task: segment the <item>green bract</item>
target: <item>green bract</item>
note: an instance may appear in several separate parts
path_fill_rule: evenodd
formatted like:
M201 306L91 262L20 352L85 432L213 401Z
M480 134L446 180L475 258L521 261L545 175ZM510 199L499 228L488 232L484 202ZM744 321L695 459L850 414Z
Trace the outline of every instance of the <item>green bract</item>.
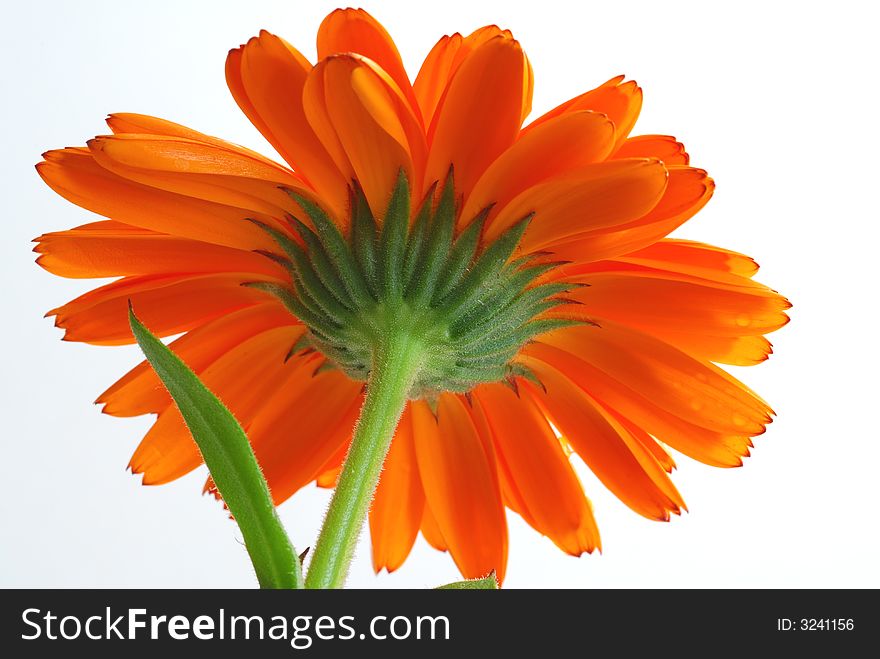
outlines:
M309 216L312 227L291 216L291 224L302 240L303 246L282 232L256 221L278 243L285 256L273 256L287 267L292 278L289 286L260 282L246 284L274 293L308 328L306 339L294 346L294 352L315 348L355 380L367 380L388 337L405 335L418 344L423 358L408 398L430 398L442 391L467 392L477 384L498 381L526 373L510 362L524 344L538 334L575 322L557 318L540 318L541 313L562 302L554 297L574 286L570 283L535 283L557 263L532 264L530 258L510 259L532 216L527 215L490 244L480 246L481 231L490 208L483 209L456 238L455 187L450 173L434 208L432 188L410 227L411 205L408 181L401 171L380 229L361 190L352 193L350 235L347 239L319 206L294 192L289 193Z

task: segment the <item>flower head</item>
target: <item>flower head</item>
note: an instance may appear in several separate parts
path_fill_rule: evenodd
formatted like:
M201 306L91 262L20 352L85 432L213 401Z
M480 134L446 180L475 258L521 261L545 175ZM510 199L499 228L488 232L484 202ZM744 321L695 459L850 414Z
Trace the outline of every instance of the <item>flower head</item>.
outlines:
M225 76L237 104L283 158L285 166L244 148L161 119L135 114L110 114L110 133L80 147L47 152L38 172L57 193L106 219L37 238L40 265L54 274L77 278L119 277L50 312L69 340L108 346L133 342L126 315L129 299L147 325L160 336L181 334L171 347L231 409L247 432L277 503L311 482L334 485L363 399L364 382L381 358L386 335L401 332L420 345L419 360L369 517L375 569L398 569L420 530L430 545L449 552L466 578L504 571L507 553L506 506L571 555L601 546L593 512L568 458L574 451L618 498L648 519L667 520L686 506L671 480L671 449L713 466L736 467L774 414L766 403L715 363L749 365L764 361L772 350L764 335L786 324L788 301L751 278L758 268L750 258L718 247L664 237L705 206L715 186L705 171L692 167L681 143L662 135L630 136L643 101L640 87L618 76L524 125L531 108L533 71L518 41L496 26L440 38L411 84L392 39L368 13L351 9L332 12L319 28L317 65L267 31L228 54ZM202 463L177 408L144 362L103 392L97 402L112 416L159 415L129 463L145 484L169 483Z

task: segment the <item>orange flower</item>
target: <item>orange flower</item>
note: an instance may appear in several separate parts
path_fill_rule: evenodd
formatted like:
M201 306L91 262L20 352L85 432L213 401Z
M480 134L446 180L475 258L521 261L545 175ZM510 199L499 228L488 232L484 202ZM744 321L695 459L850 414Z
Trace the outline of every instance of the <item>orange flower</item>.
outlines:
M110 114L111 135L98 136L85 147L50 151L36 168L50 187L69 200L108 219L37 238L38 263L53 274L76 278L120 277L50 312L68 340L106 346L133 343L126 315L129 299L146 325L162 337L183 333L171 347L232 410L248 434L278 504L312 481L329 488L335 483L363 397L363 377L322 342L322 334L308 318L295 318L276 293L295 286L279 237L314 257L315 202L349 238L358 195L380 223L399 180L407 182L412 199L432 210L453 167L456 237L480 218L479 246L484 251L534 215L516 246L515 262L546 265L529 285L560 284L565 296L552 295L534 318L566 321L524 337L503 364L505 376L468 379L415 391L396 432L370 513L374 567L391 571L403 564L420 530L430 545L450 553L465 578L504 572L507 554L506 505L569 554L579 555L601 546L593 512L567 456L574 450L609 489L633 510L651 519L667 520L686 506L668 475L675 466L669 448L719 468L738 466L774 413L765 402L714 363L749 365L764 361L772 350L764 335L786 324L787 300L752 279L758 266L744 255L701 243L664 238L706 205L715 185L703 170L691 167L682 143L663 135L629 136L641 108L641 88L619 76L522 126L531 106L532 68L512 34L493 26L440 38L411 84L391 37L366 11L348 9L331 12L317 32L318 64L313 65L290 44L266 31L228 54L227 83L239 106L288 164L283 166L247 149L158 118L134 114ZM176 408L148 365L143 362L98 397L104 412L116 416L159 415L129 463L145 484L167 483L197 468L202 460ZM307 223L294 229L291 215Z

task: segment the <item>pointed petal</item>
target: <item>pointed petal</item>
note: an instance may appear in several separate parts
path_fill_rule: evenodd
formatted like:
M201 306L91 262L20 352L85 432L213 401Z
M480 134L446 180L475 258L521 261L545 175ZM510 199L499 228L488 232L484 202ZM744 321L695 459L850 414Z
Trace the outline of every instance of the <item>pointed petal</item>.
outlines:
M688 421L678 415L684 406L682 402L666 408L661 400L651 400L649 389L661 388L653 384L644 386L640 392L638 380L631 382L623 375L608 373L566 349L552 346L542 341L550 335L544 335L541 342L536 342L526 347L518 359L531 368L533 359L538 359L552 366L590 395L616 414L649 433L664 443L698 460L714 466L726 467L741 466L743 457L748 455L751 444L750 435L755 434L742 430L735 432L719 432ZM692 410L684 414L693 418L697 410ZM674 386L668 386L671 396L677 391Z
M614 159L629 158L658 158L666 165L689 165L689 157L682 143L677 141L674 137L662 135L641 135L626 139L614 155Z
M218 203L242 208L280 218L283 212L297 212L300 208L279 186L296 190L302 194L310 194L301 180L279 166L270 166L232 148L223 148L178 137L123 134L112 136L101 136L89 141L88 146L99 165L124 178L160 189Z
M529 383L523 385L533 399L541 405L570 446L577 452L596 475L617 497L636 512L651 519L668 521L670 513L679 513L683 502L669 479L666 472L653 456L621 423L602 408L599 403L557 371L539 363L535 372L545 389L541 389Z
M374 213L379 217L383 216L399 173L402 167L411 182L420 177L425 151L423 134L395 83L365 60L352 55L337 55L320 62L310 74L304 97L310 120L337 159L348 163L350 176L360 183Z
M530 132L545 122L564 113L587 110L607 115L615 125L615 150L623 145L638 118L642 103L642 89L633 81L624 82L624 76L619 76L610 80L599 87L563 103L534 121L523 129L523 134Z
M586 165L604 160L610 152L614 139L614 126L604 115L588 112L577 112L563 115L547 122L517 141L492 164L481 177L466 202L459 218L459 224L470 222L483 208L493 204L502 209L521 192L547 179Z
M249 428L249 434L258 461L262 467L275 503L279 504L320 475L322 468L339 449L350 441L362 398L362 383L354 382L338 370L329 370L308 378L301 378L283 388L279 388Z
M769 289L752 286L735 287L697 278L686 280L676 273L659 270L634 272L612 271L591 273L583 279L591 284L572 292L569 297L582 303L590 314L609 319L654 334L665 331L736 337L748 335L763 335L777 330L789 321L785 312L791 305L786 299Z
M525 190L502 209L485 231L485 241L492 241L520 219L533 212L535 216L520 243L522 252L535 251L588 232L608 231L638 219L653 209L663 197L668 177L667 171L660 161L633 159L590 164L573 171L565 172Z
M326 17L319 28L317 38L318 61L335 54L354 53L369 58L387 73L401 91L411 109L418 118L421 126L421 113L408 76L397 48L388 32L377 20L364 10L348 8L335 10Z
M456 190L466 197L488 166L515 141L522 118L524 87L523 83L526 60L517 41L498 35L478 47L463 62L452 78L439 104L429 135L430 150L425 180L426 184L444 180L451 165L455 170Z
M303 89L311 64L294 48L282 39L262 30L260 35L251 39L247 44L230 52L226 64L227 83L235 99L245 114L297 173L311 185L331 214L338 219L343 217L347 201L347 181L320 142L306 119L302 101Z
M500 472L511 489L515 490L526 511L525 517L536 530L549 537L563 550L573 555L592 551L600 546L599 534L590 504L584 495L583 489L545 416L530 398L518 396L509 388L500 384L478 386L472 393L476 406L476 415L482 416L489 436L494 443Z
M615 257L641 249L658 241L692 217L708 202L714 191L714 183L705 171L687 167L669 166L668 184L661 199L651 210L638 219L628 223L579 233L562 238L544 248L561 258L578 262L588 262Z
M462 36L457 33L450 36L443 36L427 55L414 82L414 92L418 102L425 125L430 126L434 117L437 106L445 91L452 73L452 67L463 40Z
M55 325L65 330L64 340L85 342L97 345L119 345L135 343L128 321L129 300L138 311L139 317L159 336L167 336L190 330L224 314L267 301L267 293L240 284L249 279L248 275L238 273L185 276L172 275L125 278L93 290L52 311L48 315L55 316Z
M247 250L257 249L272 250L274 243L267 234L245 218L250 217L273 223L270 217L252 213L244 209L198 199L157 189L122 178L99 165L87 149L69 148L44 154L45 160L37 165L38 172L45 182L62 197L83 208L126 224L176 236Z
M295 319L280 305L274 302L252 306L227 314L194 329L172 342L169 347L198 375L225 354L248 339L272 328L296 324ZM127 417L160 412L173 402L152 367L144 360L138 365L127 373L99 396L95 402L104 405L102 412L115 416Z
M115 135L123 135L127 133L169 137L175 137L205 145L209 145L221 150L237 154L268 170L272 170L276 172L272 177L280 175L288 178L297 175L272 160L255 151L197 131L182 125L163 119L148 115L132 113L113 113L107 116L106 122Z
M465 38L458 33L442 37L428 54L414 82L414 90L420 106L426 127L432 126L436 117L436 110L447 91L450 82L462 64L483 44L496 37L513 40L510 30L503 30L493 24L479 28ZM533 81L531 67L526 60L523 80L522 121L531 109L532 85Z
M297 369L302 370L302 363L296 360L283 360L290 345L303 331L302 327L289 326L271 329L254 336L231 349L199 374L206 387L220 397L246 431L275 387L282 386ZM136 450L130 463L133 473L144 473L144 485L159 485L175 479L197 467L203 460L191 437L176 406L166 408Z
M416 455L427 502L436 520L439 529L459 570L466 579L485 576L495 569L501 580L506 567L507 551L507 530L494 459L490 446L485 445L475 428L465 405L457 395L443 393L439 399L437 420L423 401L412 403Z
M749 278L755 275L759 268L757 263L746 255L719 247L699 242L667 238L640 249L618 257L617 260L651 267L688 273L711 279L718 279L720 273Z
M92 278L149 275L159 275L168 273L246 272L277 278L284 277L283 267L257 253L141 230L121 230L108 223L108 229L82 228L45 234L37 238L34 251L40 254L36 262L52 274L72 278Z
M382 474L371 505L369 518L373 565L376 572L384 568L390 573L400 567L408 556L416 539L423 515L425 497L418 471L414 447L411 414L408 408L402 417L385 462Z
M689 422L717 432L759 434L771 420L772 411L767 404L740 382L716 366L699 362L664 342L606 319L599 318L600 327L574 326L542 336L542 341L563 349L594 366L656 404Z

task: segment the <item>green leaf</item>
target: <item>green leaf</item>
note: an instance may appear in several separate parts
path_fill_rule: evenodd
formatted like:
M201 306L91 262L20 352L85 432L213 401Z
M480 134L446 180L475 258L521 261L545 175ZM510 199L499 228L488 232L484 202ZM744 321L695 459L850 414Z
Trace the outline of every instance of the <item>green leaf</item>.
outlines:
M301 564L278 517L266 483L246 435L232 414L215 395L207 389L194 372L140 322L129 304L129 320L134 335L145 356L167 389L181 413L202 455L217 489L240 528L261 588L303 588Z
M441 586L435 589L459 590L484 589L494 590L499 589L497 578L494 569L487 577L480 579L475 579L455 582Z

